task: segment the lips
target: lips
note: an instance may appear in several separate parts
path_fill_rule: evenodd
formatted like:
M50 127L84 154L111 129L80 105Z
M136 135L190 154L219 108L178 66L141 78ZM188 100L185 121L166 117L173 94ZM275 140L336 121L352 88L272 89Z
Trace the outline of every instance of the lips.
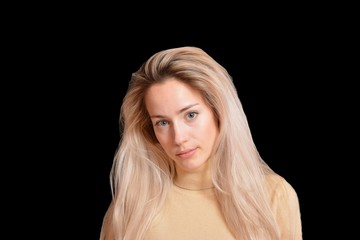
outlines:
M184 159L188 158L192 156L196 153L196 148L192 149L190 149L182 151L176 154L177 157Z

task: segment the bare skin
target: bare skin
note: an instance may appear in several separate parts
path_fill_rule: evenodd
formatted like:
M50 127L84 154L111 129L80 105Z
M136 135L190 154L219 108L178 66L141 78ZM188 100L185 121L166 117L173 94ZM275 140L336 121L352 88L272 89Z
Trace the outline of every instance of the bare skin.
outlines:
M148 90L145 96L145 103L153 124L154 131L159 142L167 154L175 163L177 173L175 179L176 185L190 189L198 189L207 188L212 186L210 174L210 169L209 158L218 134L218 126L212 110L207 106L199 92L193 89L189 86L173 78L171 78L162 83L152 85Z

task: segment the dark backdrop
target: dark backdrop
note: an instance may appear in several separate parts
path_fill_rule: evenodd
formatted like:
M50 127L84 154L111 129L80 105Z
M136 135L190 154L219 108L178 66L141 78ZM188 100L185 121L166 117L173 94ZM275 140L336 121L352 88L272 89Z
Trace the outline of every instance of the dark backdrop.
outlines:
M357 163L357 135L358 89L354 80L358 79L356 47L358 43L354 23L356 14L351 14L352 7L342 8L337 4L278 4L258 4L254 9L236 5L173 3L176 7L162 8L170 4L138 3L136 7L111 6L88 2L39 6L33 3L6 9L8 16L4 18L2 96L3 109L2 150L9 152L3 155L3 185L2 201L6 201L3 220L15 228L3 227L13 235L49 239L98 239L103 216L110 201L109 173L119 137L118 121L119 109L131 75L153 53L167 48L189 45L201 47L226 68L233 77L250 124L254 139L260 153L273 169L285 177L298 193L302 215L304 239L327 239L323 235L334 237L338 231L341 239L347 239L357 221L348 221L358 205L355 188L349 184L358 182ZM15 166L10 171L7 164Z
M302 215L304 236L323 232L316 223L325 220L323 213L327 211L322 202L322 187L327 185L327 179L318 175L325 160L319 142L323 142L326 127L323 116L325 103L324 87L321 83L324 68L322 61L329 53L325 50L317 31L313 29L303 29L300 24L290 27L285 23L274 26L265 22L260 24L256 28L238 29L213 28L207 31L199 27L194 33L186 29L174 29L168 33L142 27L126 31L116 24L104 20L80 24L81 20L60 32L51 31L46 41L37 42L37 46L41 45L41 65L36 65L41 71L29 85L38 91L31 93L35 100L31 102L23 101L30 107L33 115L35 109L39 111L41 118L33 122L34 136L41 140L41 144L37 144L36 159L46 159L38 165L34 165L34 161L27 161L30 167L40 169L44 177L35 176L37 181L32 186L46 185L39 191L46 196L40 201L35 200L37 208L31 206L29 217L40 213L36 209L46 209L42 219L47 229L65 237L73 236L79 239L98 239L102 220L111 198L109 180L109 174L113 158L119 139L119 129L118 122L120 106L132 73L137 70L146 59L156 52L167 48L183 46L196 46L202 48L227 69L232 76L249 122L255 143L262 157L273 169L286 178L298 193ZM54 216L62 221L56 224L51 220ZM38 49L31 48L31 54L36 55ZM27 124L34 119L27 116Z
M165 48L189 45L201 47L228 70L232 75L249 122L255 142L262 156L274 170L281 174L291 183L298 193L302 213L304 234L312 228L309 224L310 214L308 197L305 182L311 174L311 166L317 160L310 154L314 149L314 135L308 127L316 122L313 113L315 103L313 98L316 92L309 77L313 68L308 45L299 45L297 40L273 38L262 39L245 37L239 41L233 42L226 40L214 43L207 38L195 39L189 36L184 38L176 37L153 40L149 38L140 39L134 43L130 40L126 44L115 41L103 40L89 52L84 53L88 58L85 62L90 64L84 68L86 84L80 87L75 94L81 92L80 106L76 110L82 113L77 126L81 132L81 144L83 156L76 161L83 161L85 169L90 166L90 173L85 174L92 179L85 179L81 187L86 192L82 199L90 198L92 204L87 215L95 235L99 230L103 216L110 200L109 173L114 152L119 140L119 130L118 125L119 109L131 74L152 54Z

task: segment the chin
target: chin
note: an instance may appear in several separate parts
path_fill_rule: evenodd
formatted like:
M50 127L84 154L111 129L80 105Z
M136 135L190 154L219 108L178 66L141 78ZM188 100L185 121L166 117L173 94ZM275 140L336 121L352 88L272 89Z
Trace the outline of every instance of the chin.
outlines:
M207 167L206 161L202 162L192 162L190 161L185 163L184 159L183 161L178 162L177 165L179 167L185 171L191 172L201 170L205 168L206 165Z

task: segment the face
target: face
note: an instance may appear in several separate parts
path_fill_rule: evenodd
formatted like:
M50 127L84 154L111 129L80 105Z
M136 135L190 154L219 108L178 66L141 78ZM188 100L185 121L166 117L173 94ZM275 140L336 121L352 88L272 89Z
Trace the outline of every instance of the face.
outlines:
M187 85L172 78L162 83L152 85L148 90L145 96L146 107L151 119L156 137L159 142L167 154L175 163L177 169L181 168L182 171L191 172L201 170L206 167L209 158L218 134L218 129L217 122L211 109L206 105L199 92Z

